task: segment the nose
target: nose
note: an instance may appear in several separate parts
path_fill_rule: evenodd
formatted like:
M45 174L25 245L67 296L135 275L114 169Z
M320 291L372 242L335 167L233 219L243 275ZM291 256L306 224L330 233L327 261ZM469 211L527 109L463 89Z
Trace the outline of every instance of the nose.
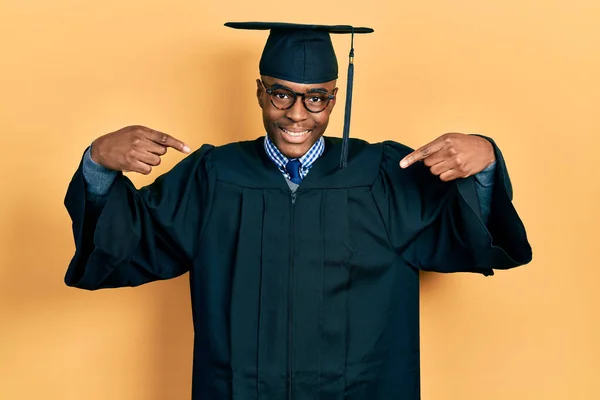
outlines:
M286 110L286 117L295 122L305 121L308 117L308 112L304 106L302 98L298 96L293 106Z

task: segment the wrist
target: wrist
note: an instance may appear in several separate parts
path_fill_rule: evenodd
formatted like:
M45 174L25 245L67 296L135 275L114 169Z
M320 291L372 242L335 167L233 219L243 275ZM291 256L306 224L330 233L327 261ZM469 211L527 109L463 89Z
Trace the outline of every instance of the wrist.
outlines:
M484 140L486 149L486 165L485 169L489 168L492 165L496 162L495 150L493 145L487 138L483 137L480 138Z
M85 153L83 162L84 170L89 173L91 172L95 173L106 174L115 174L119 171L115 171L106 167L98 161L94 160L93 151L93 142Z
M95 147L96 141L93 141L91 145L90 144L90 148L89 152L91 161L95 164L99 166L103 166L100 159L100 155L98 151L97 150L97 144Z

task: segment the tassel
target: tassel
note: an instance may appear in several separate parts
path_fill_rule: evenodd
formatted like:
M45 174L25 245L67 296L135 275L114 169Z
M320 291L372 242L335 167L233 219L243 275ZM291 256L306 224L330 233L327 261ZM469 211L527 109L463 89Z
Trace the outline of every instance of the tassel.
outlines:
M351 117L352 95L353 86L354 68L353 62L354 58L354 49L353 45L354 35L354 28L352 28L352 32L351 47L349 55L349 62L347 80L347 89L345 106L345 110L343 132L343 138L340 162L340 169L345 169L347 165L347 161L349 149L349 144L350 122Z

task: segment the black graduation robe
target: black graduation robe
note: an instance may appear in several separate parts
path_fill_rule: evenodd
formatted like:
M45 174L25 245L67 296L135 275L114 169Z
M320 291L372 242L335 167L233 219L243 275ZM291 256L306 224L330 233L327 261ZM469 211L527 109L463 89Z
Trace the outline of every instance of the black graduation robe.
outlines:
M325 150L293 196L278 168L267 158L261 139L217 147L203 146L149 186L138 190L122 174L117 178L99 215L87 201L81 165L70 184L65 202L72 219L76 251L65 276L66 285L89 289L135 286L155 280L172 278L189 271L194 327L193 399L292 400L417 400L420 396L419 355L419 270L492 274L492 269L506 269L530 262L531 252L522 223L511 203L512 191L504 160L496 147L497 164L491 214L487 226L482 222L473 177L444 184L420 163L403 170L397 164L411 149L394 142L372 144L352 139L347 169L339 170L341 140L327 137Z

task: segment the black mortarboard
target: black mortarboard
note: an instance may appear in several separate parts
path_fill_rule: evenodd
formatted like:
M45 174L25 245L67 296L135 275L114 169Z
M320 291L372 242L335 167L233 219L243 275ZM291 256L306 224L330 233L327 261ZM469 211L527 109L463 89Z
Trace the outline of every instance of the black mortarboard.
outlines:
M329 34L352 34L349 64L343 135L343 144L340 167L345 168L347 161L354 67L353 62L354 54L353 41L355 33L371 33L374 29L341 25L316 25L262 22L229 22L224 25L236 29L259 30L271 30L262 54L259 66L260 74L293 82L306 84L327 82L338 78L338 67L337 60Z

